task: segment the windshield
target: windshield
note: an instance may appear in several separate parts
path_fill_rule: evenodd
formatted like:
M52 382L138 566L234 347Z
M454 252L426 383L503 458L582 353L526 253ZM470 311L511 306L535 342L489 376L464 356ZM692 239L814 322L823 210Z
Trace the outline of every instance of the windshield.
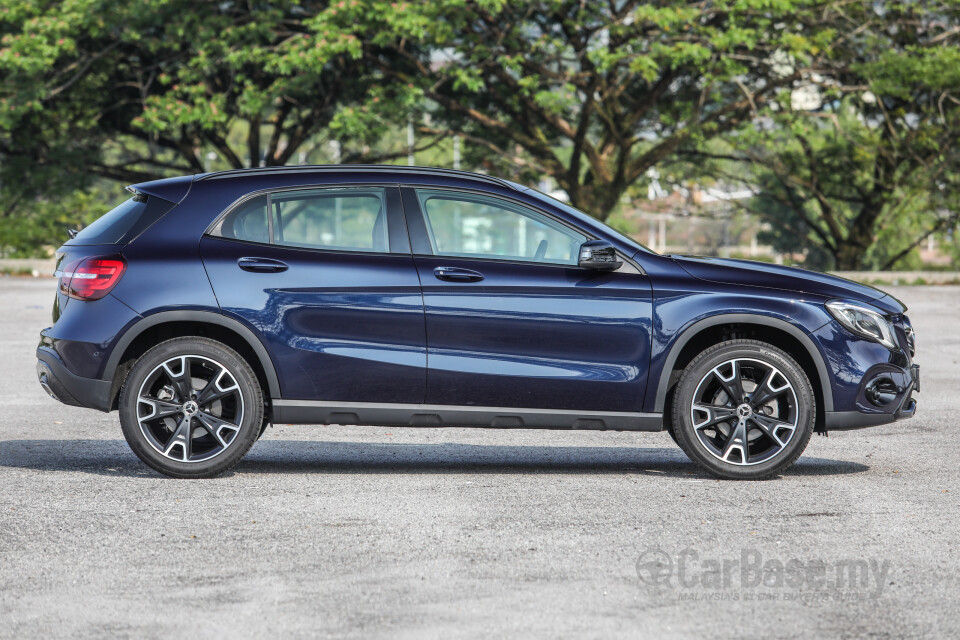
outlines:
M632 247L644 252L654 254L656 253L632 238L584 212L571 206L571 205L538 190L530 187L523 187L549 203L581 221L590 224L602 226L606 232Z

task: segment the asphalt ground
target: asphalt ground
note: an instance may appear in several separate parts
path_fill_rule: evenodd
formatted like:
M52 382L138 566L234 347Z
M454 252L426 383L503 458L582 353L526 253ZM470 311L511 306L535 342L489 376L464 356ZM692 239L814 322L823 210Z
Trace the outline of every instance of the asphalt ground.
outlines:
M917 418L893 425L814 438L798 463L777 479L753 483L716 481L699 472L665 434L548 431L274 426L229 475L209 480L170 480L141 465L122 439L116 415L67 407L48 398L34 380L37 332L49 323L55 281L0 277L0 637L351 637L356 638L553 637L871 638L956 637L960 633L958 385L960 287L890 289L911 307L923 376Z

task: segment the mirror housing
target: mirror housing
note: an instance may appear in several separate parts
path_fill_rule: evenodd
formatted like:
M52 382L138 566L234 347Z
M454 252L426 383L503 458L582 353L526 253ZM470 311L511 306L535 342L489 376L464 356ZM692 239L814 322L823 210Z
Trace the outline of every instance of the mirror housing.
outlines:
M614 271L620 268L624 264L618 259L616 250L611 243L603 240L594 240L583 243L580 247L578 265L580 268L604 271Z

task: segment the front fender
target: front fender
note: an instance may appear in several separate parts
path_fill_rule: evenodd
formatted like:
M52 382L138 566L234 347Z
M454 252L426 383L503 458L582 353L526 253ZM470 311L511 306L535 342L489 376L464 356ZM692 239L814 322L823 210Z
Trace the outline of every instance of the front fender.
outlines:
M767 300L764 308L751 308L744 304L744 296L725 296L713 294L703 294L684 299L685 303L675 299L672 308L667 308L671 303L657 304L654 326L656 331L647 392L644 404L645 411L663 412L674 366L684 347L702 331L725 324L754 325L786 332L804 347L817 370L825 411L832 411L834 404L831 380L824 352L809 335L829 321L824 312L814 305L798 300ZM690 313L691 305L699 307L697 314ZM704 302L722 303L709 305L711 309L704 309ZM687 322L676 321L685 315ZM676 330L670 330L670 326L679 326Z

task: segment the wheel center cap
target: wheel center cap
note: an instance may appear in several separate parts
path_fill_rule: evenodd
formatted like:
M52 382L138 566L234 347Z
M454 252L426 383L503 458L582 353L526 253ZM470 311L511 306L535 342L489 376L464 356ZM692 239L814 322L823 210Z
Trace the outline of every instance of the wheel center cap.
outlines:
M749 418L753 413L753 411L749 404L741 404L737 409L737 414L739 418L744 419Z
M196 401L191 400L185 403L182 408L185 415L190 416L194 415L199 412L199 407Z

